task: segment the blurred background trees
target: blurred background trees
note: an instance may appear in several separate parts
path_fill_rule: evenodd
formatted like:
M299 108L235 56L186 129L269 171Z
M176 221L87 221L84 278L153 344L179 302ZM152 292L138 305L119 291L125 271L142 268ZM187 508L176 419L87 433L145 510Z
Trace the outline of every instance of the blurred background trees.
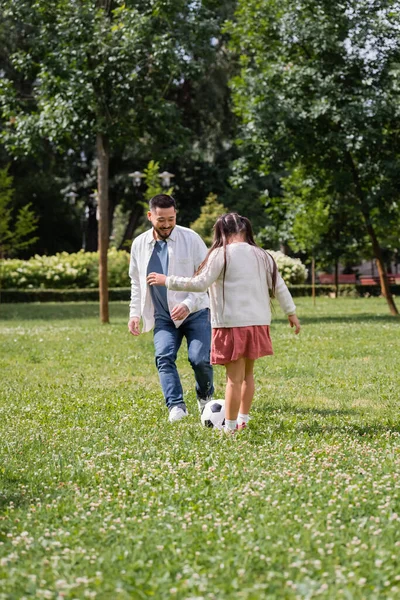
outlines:
M395 1L351 0L333 4L327 0L238 1L187 3L182 0L145 1L89 0L83 3L2 0L0 26L0 168L10 164L16 210L30 203L38 219L36 240L31 247L19 250L19 256L97 249L99 201L103 189L107 194L106 237L121 248L140 231L149 182L143 178L136 188L130 175L136 171L144 174L151 164L174 175L173 184L181 225L199 227L208 238L209 222L222 207L250 217L259 240L265 247L284 250L324 269L346 268L373 257L377 264L384 293L391 301L384 274L398 259L400 234L399 173L400 132L398 125L400 106L400 3Z
M334 254L345 254L347 234L341 238L338 218L352 226L353 237L361 245L367 233L369 246L376 261L383 293L393 314L397 312L387 281L384 248L388 247L393 230L399 232L400 142L398 122L399 110L400 40L398 34L400 19L400 3L369 0L349 0L339 3L309 0L260 3L256 0L239 0L235 18L229 27L232 37L232 45L239 57L240 71L232 83L235 111L241 120L241 147L253 166L263 173L280 172L283 191L285 179L297 169L301 177L296 183L297 192L291 187L290 198L305 198L310 210L297 212L297 229L292 227L292 235L300 234L299 243L304 235L304 227L299 229L298 216L312 211L312 204L319 195L319 210L324 202L325 208L314 221L315 245L319 242L323 233L320 226L330 213L336 217L330 237ZM307 182L312 179L313 189L322 191L323 195L311 193ZM301 189L303 182L308 188L305 196ZM296 202L291 202L291 209L296 212ZM356 214L361 226L355 224Z

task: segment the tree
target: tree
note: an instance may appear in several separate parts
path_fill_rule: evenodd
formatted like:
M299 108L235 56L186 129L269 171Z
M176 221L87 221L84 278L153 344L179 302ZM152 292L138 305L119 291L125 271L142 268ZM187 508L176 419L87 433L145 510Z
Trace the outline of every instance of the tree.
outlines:
M37 227L37 218L31 208L30 204L21 207L14 216L13 203L13 179L8 173L8 169L0 169L0 284L1 282L1 264L4 259L13 255L19 250L27 248L35 242L36 238L32 235L35 231Z
M13 217L13 208L12 204L13 198L13 187L12 189L13 178L8 174L7 169L0 169L0 258L2 259L11 256L19 250L28 247L34 243L37 238L31 236L37 227L37 218L32 210L29 203L18 210L15 217Z
M114 218L114 225L113 232L115 239L115 243L118 249L128 249L132 243L132 239L144 231L148 222L146 217L150 199L154 196L161 193L173 195L174 191L173 186L167 189L163 189L160 178L160 168L158 162L151 160L140 177L143 177L144 183L146 187L142 195L138 185L137 188L141 198L130 211L124 211L121 205L117 208L117 213Z
M241 74L232 81L236 113L242 118L241 145L264 174L272 170L289 173L300 165L306 177L327 175L335 200L340 200L342 208L349 204L357 211L368 235L380 276L382 292L393 315L398 314L387 280L382 248L386 231L399 225L398 190L400 186L400 136L397 121L400 102L400 89L398 85L400 46L398 31L400 20L400 3L393 1L383 3L377 0L348 0L339 4L327 1L305 0L260 3L256 0L240 0L236 14L236 22L230 25L235 50L240 54Z
M222 204L217 202L217 195L210 193L206 199L205 203L201 209L201 215L189 226L202 237L207 246L211 246L213 238L213 227L218 217L227 212L226 208Z
M366 240L359 233L360 227L358 215L351 203L346 203L345 199L337 197L331 187L328 174L315 175L306 177L299 166L287 177L282 181L285 200L291 211L290 219L292 226L288 242L291 248L297 252L304 252L312 257L312 280L315 284L315 263L321 268L335 266L335 281L336 295L338 295L339 267L339 260L354 262L360 254L360 244Z
M170 90L186 75L196 76L215 52L210 41L217 27L213 14L205 6L178 0L124 3L120 0L93 0L83 3L72 3L62 0L50 4L45 0L39 0L35 3L4 0L4 15L11 29L16 28L23 22L31 39L28 52L24 47L13 56L13 68L32 84L27 95L21 94L21 86L4 76L0 86L0 99L6 124L2 139L11 153L31 155L39 139L45 138L49 144L61 151L79 148L84 141L95 140L97 163L97 189L99 220L100 288L100 314L102 322L108 322L107 271L107 252L109 236L109 173L111 157L132 140L141 140L144 145L155 135L174 142L175 153L182 152L186 129L178 117L178 106L169 98Z

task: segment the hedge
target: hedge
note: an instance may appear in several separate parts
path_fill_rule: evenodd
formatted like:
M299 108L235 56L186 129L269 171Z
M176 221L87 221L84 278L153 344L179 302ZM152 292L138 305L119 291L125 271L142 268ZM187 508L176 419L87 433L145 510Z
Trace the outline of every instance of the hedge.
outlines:
M39 288L52 290L59 289L67 290L72 288L79 289L98 288L99 257L97 252L86 252L82 251L70 254L65 252L50 256L42 256L36 255L28 260L14 259L1 260L0 271L1 288L8 289L35 290ZM125 251L118 251L112 248L108 253L108 278L109 286L113 288L125 288L131 286L128 272L129 264L129 253Z
M27 290L11 289L0 290L0 299L1 303L12 303L53 302L83 302L92 301L97 302L99 299L99 293L98 289L89 289L84 289L31 289ZM130 296L130 288L109 288L109 301L124 301L129 302Z
M379 285L374 285L346 284L338 285L338 295L341 296L356 297L381 296L381 289ZM288 286L293 297L308 296L312 296L312 286L308 284L298 285ZM331 296L335 294L335 285L315 285L315 291L317 296ZM390 290L394 296L400 295L400 285L391 285Z
M73 302L98 301L98 289L67 289L63 290L53 289L31 289L27 290L11 289L0 290L0 302L5 303L56 302ZM349 285L339 285L339 295L353 297L376 296L380 296L380 286ZM109 297L110 301L123 301L128 303L130 298L130 288L109 288ZM312 285L301 284L289 286L290 291L293 297L312 296ZM316 296L332 296L335 292L335 286L331 285L316 285ZM400 285L393 285L389 287L395 296L400 296Z

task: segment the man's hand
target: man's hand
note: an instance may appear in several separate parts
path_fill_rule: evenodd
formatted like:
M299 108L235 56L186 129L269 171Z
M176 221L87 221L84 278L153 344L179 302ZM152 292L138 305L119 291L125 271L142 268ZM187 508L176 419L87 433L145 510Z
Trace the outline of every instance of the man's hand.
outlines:
M165 274L161 274L153 272L154 273L150 273L147 277L147 283L152 286L154 285L161 286L165 286L166 278Z
M140 334L139 326L140 318L138 317L134 317L130 319L128 323L128 327L129 331L132 335L137 336Z
M297 316L295 314L293 315L289 315L288 318L290 325L292 328L295 327L295 334L297 335L300 331L301 329L300 322Z
M177 321L185 319L188 315L190 311L186 304L182 303L174 307L171 313L171 316L172 320Z

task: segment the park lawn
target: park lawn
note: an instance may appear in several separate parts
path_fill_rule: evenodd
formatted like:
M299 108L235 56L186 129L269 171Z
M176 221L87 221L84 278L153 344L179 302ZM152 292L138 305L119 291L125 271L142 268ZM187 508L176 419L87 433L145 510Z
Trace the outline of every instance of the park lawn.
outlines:
M384 299L318 298L316 308L308 298L295 299L304 330L296 338L277 306L271 331L276 355L259 360L256 366L256 395L251 426L241 434L230 439L201 426L196 409L192 374L183 348L178 361L191 417L174 425L168 423L154 364L151 333L135 339L127 333L127 305L111 304L111 325L100 325L95 304L0 305L0 453L0 600L30 598L67 599L255 599L274 598L385 599L400 597L400 370L400 320L389 316ZM215 371L217 388L215 397L223 397L224 371L220 366Z

